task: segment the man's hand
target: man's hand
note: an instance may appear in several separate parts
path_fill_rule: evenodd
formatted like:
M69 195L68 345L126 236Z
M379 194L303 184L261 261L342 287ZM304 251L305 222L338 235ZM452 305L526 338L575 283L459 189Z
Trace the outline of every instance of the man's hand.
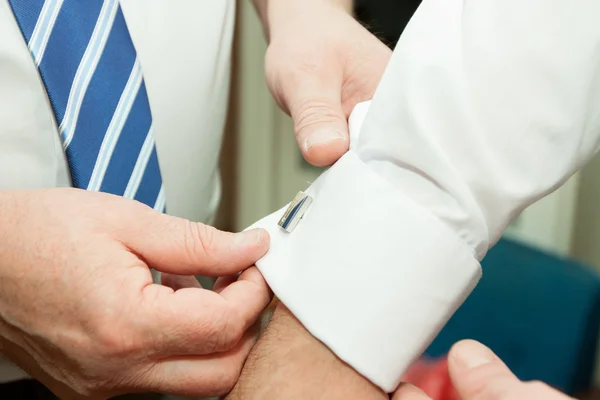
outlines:
M540 382L521 382L492 351L478 342L468 340L457 343L450 352L448 363L449 370L453 384L458 393L461 400L567 400L571 398L559 392ZM402 385L393 396L392 400L431 400L425 393L410 385Z
M266 59L266 79L272 94L282 108L292 116L299 147L306 160L315 165L322 166L332 164L349 149L349 140L347 120L356 103L371 99L391 56L391 51L380 41L362 26L349 14L352 2L348 0L254 0L263 21L269 41Z
M114 196L71 189L51 189L25 192L0 192L0 351L63 398L106 398L120 393L152 391L199 397L224 394L235 384L243 363L255 340L253 324L270 300L270 292L256 268L250 268L238 278L221 279L217 284L217 293L201 289L194 279L174 275L231 276L249 267L268 250L269 235L260 229L232 235L201 224L161 214L139 203ZM149 267L171 274L165 279L171 287L153 284Z
M371 99L391 56L391 51L350 16L352 0L253 0L264 24L269 44L266 59L266 79L273 95L281 107L292 116L299 147L307 161L318 166L331 165L349 149L349 138L347 120L356 103ZM312 336L291 314L287 308L280 304L264 334L250 355L240 380L227 399L259 400L280 399L365 399L370 398L389 399L386 395L334 355L327 347Z
M271 320L264 333L250 354L238 383L226 400L297 400L316 399L339 400L388 400L388 396L335 356L329 349L310 334L281 302L277 307Z

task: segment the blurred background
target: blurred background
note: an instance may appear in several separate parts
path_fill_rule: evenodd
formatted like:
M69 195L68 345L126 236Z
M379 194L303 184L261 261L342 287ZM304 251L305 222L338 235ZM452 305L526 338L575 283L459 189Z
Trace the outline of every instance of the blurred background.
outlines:
M496 351L521 378L542 380L570 394L598 398L593 387L600 387L600 357L597 350L600 321L600 213L596 212L600 199L600 158L597 158L558 191L525 211L508 229L504 238L489 254L483 262L484 276L481 283L427 352L431 358L443 356L451 344L462 338L478 339ZM266 46L260 24L249 1L241 0L239 6L230 112L222 160L223 200L217 224L222 229L238 231L285 204L319 175L320 170L305 163L297 149L290 119L277 108L265 85L263 77L263 57ZM373 32L392 48L420 1L416 0L357 0L355 15Z

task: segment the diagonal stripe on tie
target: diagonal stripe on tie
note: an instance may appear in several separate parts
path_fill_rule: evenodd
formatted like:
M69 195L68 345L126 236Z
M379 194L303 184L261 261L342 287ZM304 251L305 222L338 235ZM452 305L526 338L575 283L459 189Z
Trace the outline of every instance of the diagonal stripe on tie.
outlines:
M40 15L28 44L28 46L34 58L35 63L39 66L44 54L46 46L61 7L63 3L63 0L52 0L45 2L41 11Z
M154 207L162 189L162 185L153 178L159 171L159 167L156 148L153 148L150 157L134 199Z
M153 208L158 211L159 211L163 212L165 207L165 196L164 189L165 188L161 187L159 194Z
M89 83L96 69L115 19L118 8L118 4L116 0L109 0L104 2L100 15L87 48L77 70L73 84L70 93L64 118L61 122L59 129L63 140L63 146L67 149L72 139L82 103Z
M38 20L43 8L46 3L45 0L30 0L27 9L17 15L15 15L18 20L19 25L23 34L26 43L30 43L29 42L37 24Z
M137 59L132 70L131 74L120 99L112 119L104 137L99 153L97 161L87 188L88 190L97 191L99 190L110 160L118 139L121 133L138 92L142 82L142 77L141 68Z
M42 78L57 121L58 129L63 142L74 187L112 193L135 199L161 211L165 210L165 196L154 141L151 113L141 70L118 0L8 0Z
M147 135L139 155L127 186L123 195L124 197L133 199L137 193L144 171L145 171L154 147L154 139L151 128Z

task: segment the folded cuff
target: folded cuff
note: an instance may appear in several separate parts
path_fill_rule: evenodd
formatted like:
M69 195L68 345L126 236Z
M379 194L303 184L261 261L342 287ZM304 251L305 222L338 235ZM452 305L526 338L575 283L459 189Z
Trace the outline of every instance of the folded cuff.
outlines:
M422 353L475 286L481 275L481 269L470 248L430 212L403 195L401 191L377 174L351 150L324 174L305 192L313 198L313 203L292 233L282 231L277 224L285 209L280 210L260 220L252 226L266 228L271 236L271 250L256 264L278 297L313 335L330 348L337 356L375 384L388 392L394 391L407 369Z

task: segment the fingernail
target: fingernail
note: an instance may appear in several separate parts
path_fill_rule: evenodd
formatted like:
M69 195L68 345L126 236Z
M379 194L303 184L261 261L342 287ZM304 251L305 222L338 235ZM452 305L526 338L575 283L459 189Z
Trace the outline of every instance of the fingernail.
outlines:
M456 366L464 370L472 369L480 366L494 362L497 358L493 352L485 346L473 340L464 340L455 345L451 352L452 359Z
M235 245L240 246L254 246L258 244L263 240L264 236L264 230L258 228L236 233L234 236L234 241Z
M311 148L316 145L324 144L336 140L342 140L346 137L339 132L332 130L325 130L320 130L315 132L307 137L305 141L305 150L309 150Z

